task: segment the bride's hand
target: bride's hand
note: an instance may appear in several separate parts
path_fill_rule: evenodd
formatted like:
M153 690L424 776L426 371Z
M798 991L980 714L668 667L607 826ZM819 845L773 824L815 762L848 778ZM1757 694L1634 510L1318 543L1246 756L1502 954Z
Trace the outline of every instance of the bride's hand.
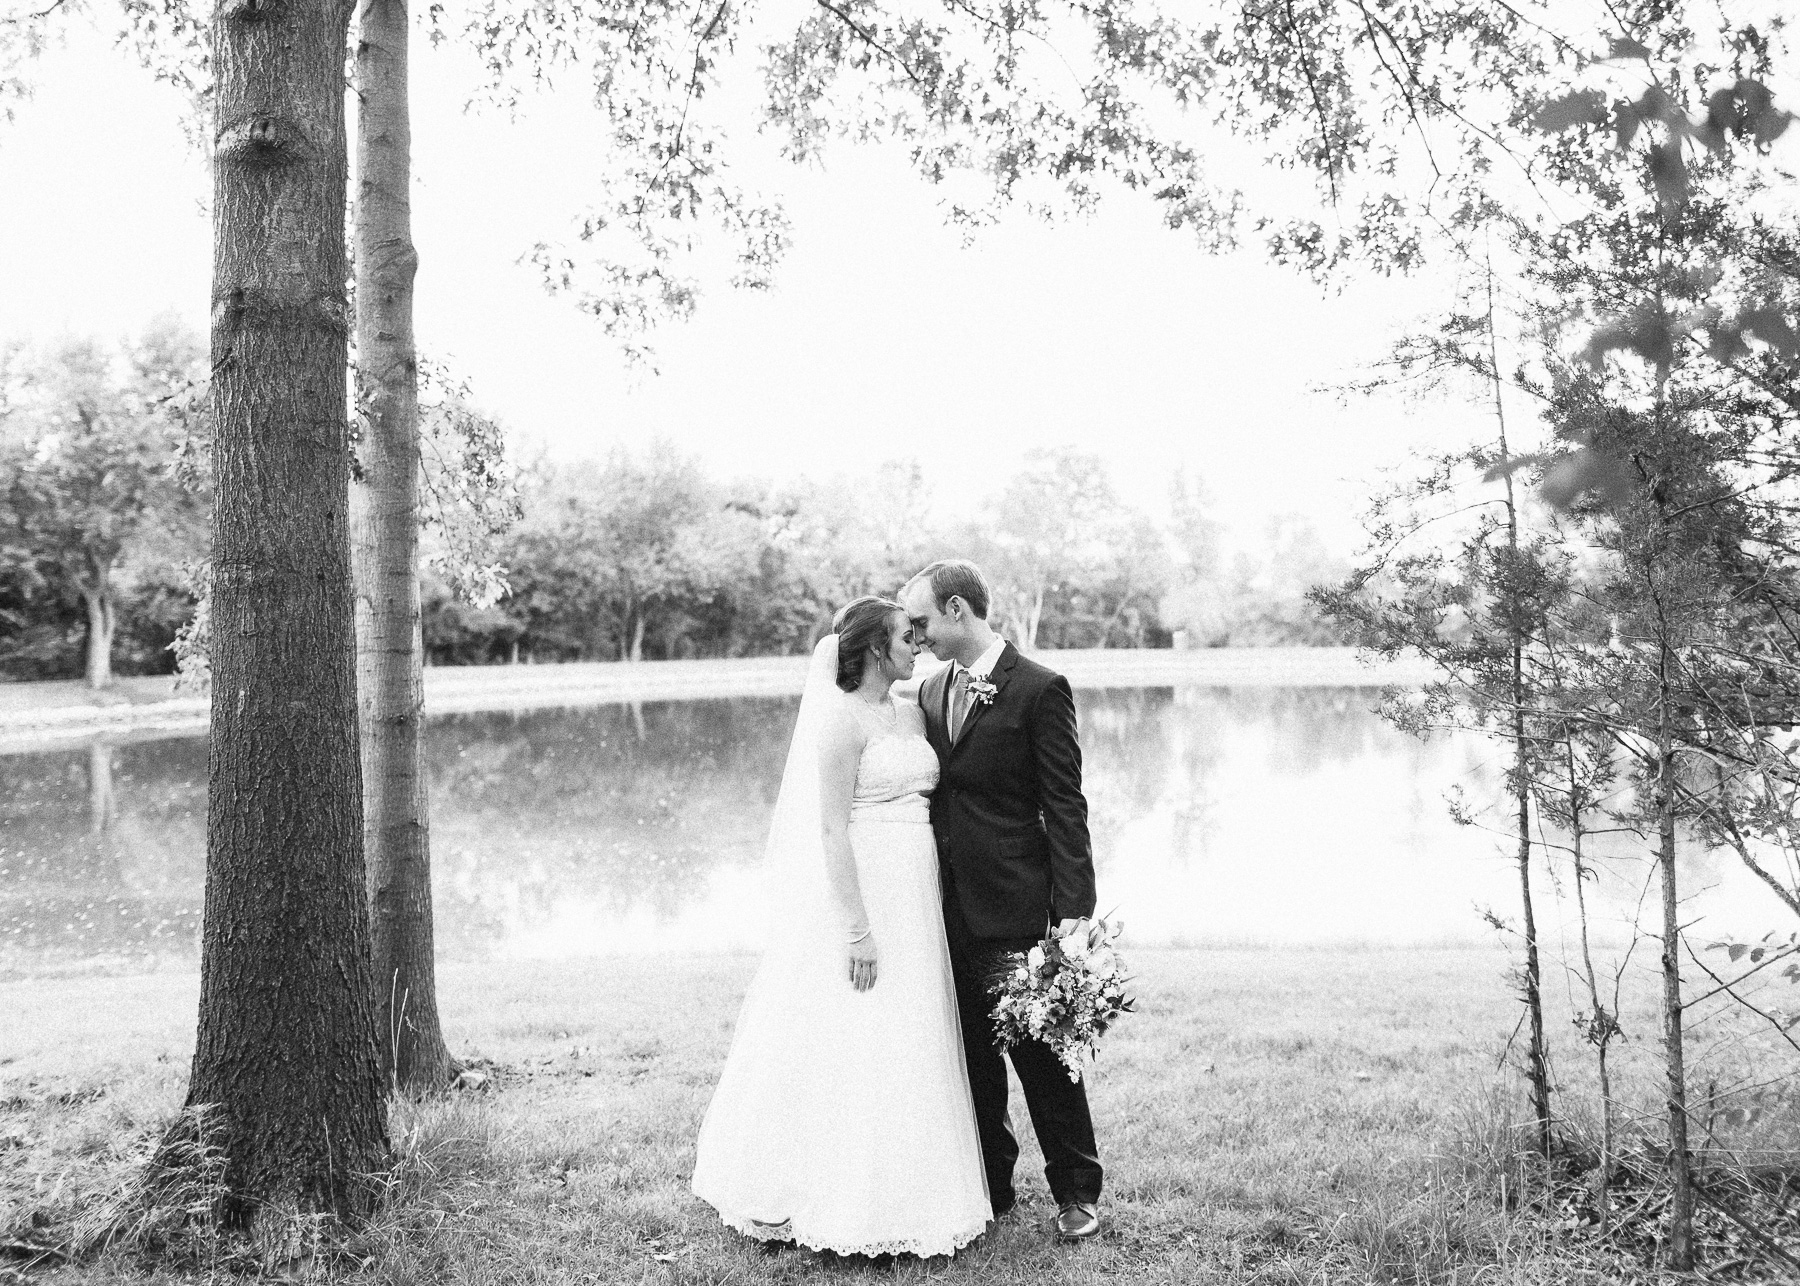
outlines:
M866 991L876 985L878 952L874 935L871 930L865 937L847 947L847 962L850 981L858 992Z

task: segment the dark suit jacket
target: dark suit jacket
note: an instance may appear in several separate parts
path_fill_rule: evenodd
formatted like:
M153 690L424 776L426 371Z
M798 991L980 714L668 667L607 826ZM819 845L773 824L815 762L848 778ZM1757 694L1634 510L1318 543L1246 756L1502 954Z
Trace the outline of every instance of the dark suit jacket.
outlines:
M1064 677L1025 657L1009 641L989 677L997 689L991 704L973 703L959 738L950 744L947 717L951 666L946 666L921 686L920 702L942 772L930 806L950 912L959 910L971 934L986 939L1040 938L1048 924L1064 918L1090 916L1095 911L1095 882L1071 686Z

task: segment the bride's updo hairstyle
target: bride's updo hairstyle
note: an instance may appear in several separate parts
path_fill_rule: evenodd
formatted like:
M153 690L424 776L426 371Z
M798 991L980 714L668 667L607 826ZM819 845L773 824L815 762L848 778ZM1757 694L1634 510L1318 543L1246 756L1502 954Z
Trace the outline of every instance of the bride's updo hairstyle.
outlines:
M893 615L905 611L898 603L873 595L865 595L852 601L839 610L833 619L833 632L838 635L838 665L836 679L837 686L845 692L854 692L862 683L871 648L887 649Z

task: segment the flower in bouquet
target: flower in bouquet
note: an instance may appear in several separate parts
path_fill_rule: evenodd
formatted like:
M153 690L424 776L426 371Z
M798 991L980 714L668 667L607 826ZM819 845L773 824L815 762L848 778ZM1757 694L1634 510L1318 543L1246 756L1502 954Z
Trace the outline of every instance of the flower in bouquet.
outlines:
M1079 1081L1083 1055L1094 1056L1100 1038L1121 1013L1133 1010L1135 1001L1124 991L1129 979L1116 946L1123 925L1103 919L1082 918L1064 930L1055 930L1027 952L1014 953L989 986L995 1001L992 1015L998 1042L1004 1050L1026 1040L1040 1040L1049 1046L1068 1070L1072 1081Z

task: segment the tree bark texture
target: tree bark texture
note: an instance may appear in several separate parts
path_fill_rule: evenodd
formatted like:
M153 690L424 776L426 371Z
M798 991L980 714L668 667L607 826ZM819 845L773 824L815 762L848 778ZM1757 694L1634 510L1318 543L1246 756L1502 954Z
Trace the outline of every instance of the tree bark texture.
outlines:
M421 608L417 571L420 467L413 306L417 255L411 238L408 13L405 0L362 0L355 57L358 100L355 222L357 397L362 422L361 479L351 486L352 541L356 583L357 663L375 1002L382 1063L392 1082L411 1090L446 1084L453 1072L436 1005L427 794L422 762L423 702Z
M188 1098L225 1154L226 1220L262 1238L287 1236L294 1213L359 1214L372 1202L366 1176L383 1170L387 1154L383 1085L377 1061L363 862L347 503L344 54L350 8L343 0L225 0L214 11L211 34L217 73L212 329L215 491L207 873L198 1036Z

